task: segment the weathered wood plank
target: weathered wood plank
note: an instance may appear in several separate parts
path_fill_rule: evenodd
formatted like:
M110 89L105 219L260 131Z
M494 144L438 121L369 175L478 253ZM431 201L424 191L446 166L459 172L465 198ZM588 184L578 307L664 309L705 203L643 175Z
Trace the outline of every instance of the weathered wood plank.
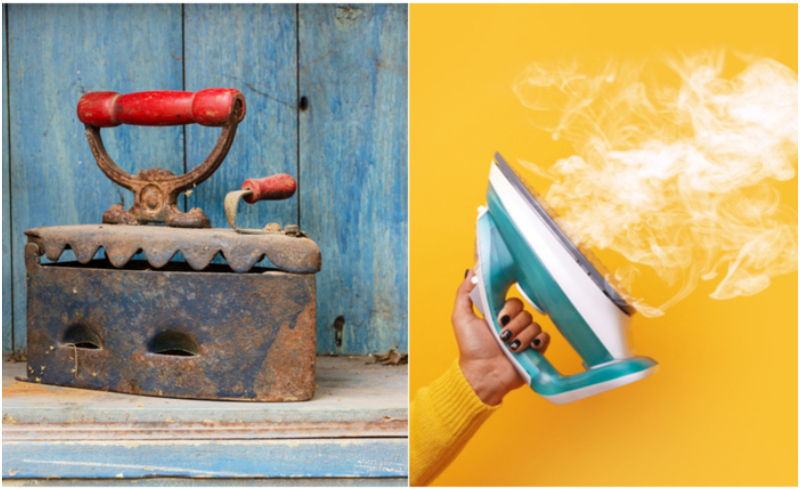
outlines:
M408 130L407 82L408 78L407 32L408 10L406 5L300 5L299 10L299 75L301 95L308 98L309 109L300 113L300 226L319 244L323 254L323 270L317 275L318 319L318 350L363 353L384 351L396 345L403 351L407 351L407 152ZM342 346L335 346L334 320L341 315L344 320Z
M111 90L123 93L157 89L182 90L182 70L181 7L177 5L71 5L9 4L9 68L10 168L12 204L12 237L15 341L17 347L25 347L26 307L23 250L25 242L24 230L40 226L99 222L103 212L123 195L128 206L132 201L130 194L115 187L101 172L93 159L75 111L78 100L86 91ZM124 170L134 172L156 166L179 173L183 171L183 127L149 128L121 126L103 132L106 148Z
M188 207L202 207L215 227L229 227L224 215L223 200L228 192L240 189L244 180L279 173L297 174L297 126L296 5L278 5L186 4L185 9L185 65L187 90L194 91L211 87L235 87L245 95L248 114L238 129L236 138L226 160L209 180L197 187L188 198ZM284 201L240 204L236 224L246 228L263 228L267 223L276 222L283 226L297 223L297 196ZM187 129L187 164L190 168L203 160L214 146L220 130L194 126Z
M91 424L179 424L172 436L177 438L182 430L192 430L193 424L202 423L220 434L233 427L225 424L306 423L367 423L392 425L397 421L408 421L408 365L393 367L369 364L369 358L363 356L343 357L317 357L316 395L309 402L263 403L227 401L187 400L142 396L69 388L16 381L15 376L25 376L26 365L22 363L3 363L2 415L4 432L22 424L72 424L77 433ZM347 428L354 436L363 426L354 425ZM256 432L260 427L256 425L249 427Z
M2 439L6 441L15 440L29 441L33 440L68 441L85 440L97 441L114 440L205 440L258 439L291 439L408 437L408 421L390 419L385 421L367 422L257 422L241 423L237 422L219 423L208 420L203 422L183 423L166 422L158 423L67 423L53 424L37 422L28 424L9 423L3 424Z
M9 152L8 86L7 65L8 61L6 36L7 28L7 17L8 7L6 3L2 6L3 20L2 53L2 185L2 286L3 293L2 302L2 353L13 351L12 274L11 236L12 232L11 224Z
M407 477L407 439L351 439L231 441L175 441L105 442L3 441L3 478L38 478L47 477L70 478L125 478L166 477L242 478L399 477Z
M358 487L408 487L408 480L404 478L333 478L329 479L305 478L234 479L164 478L151 478L135 480L134 479L7 479L3 481L3 487L44 487L65 486L96 487L119 486L148 487L201 487L205 486L222 487Z

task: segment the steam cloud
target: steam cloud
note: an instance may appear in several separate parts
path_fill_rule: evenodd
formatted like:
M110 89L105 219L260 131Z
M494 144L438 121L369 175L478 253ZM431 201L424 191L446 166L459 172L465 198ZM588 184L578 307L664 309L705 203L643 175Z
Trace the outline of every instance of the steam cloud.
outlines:
M546 169L524 161L519 162L530 170L554 180L545 197L574 234L590 246L620 252L630 263L615 271L613 279L632 292L634 280L642 271L639 266L648 266L677 293L658 307L647 304L642 297L627 296L644 316L656 317L694 290L699 279L711 280L724 274L711 297L719 300L758 293L769 286L771 277L797 270L797 213L779 202L781 197L772 184L794 178L798 145L798 78L792 70L772 59L739 57L745 68L733 77L722 77L726 55L718 50L666 61L678 83L658 83L644 64L610 62L602 69L591 75L580 73L576 64L561 66L531 65L518 76L513 92L555 138L570 142L577 153Z

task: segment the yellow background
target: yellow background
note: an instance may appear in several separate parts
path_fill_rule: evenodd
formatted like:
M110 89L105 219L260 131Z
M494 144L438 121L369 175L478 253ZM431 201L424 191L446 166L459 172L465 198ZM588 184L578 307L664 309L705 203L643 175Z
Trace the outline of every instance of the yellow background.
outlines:
M489 165L494 151L500 151L513 166L518 158L546 166L573 153L571 148L532 127L529 114L510 89L517 74L532 61L564 59L588 60L610 56L640 58L659 50L669 53L721 46L771 57L797 71L797 6L711 5L502 5L412 5L410 23L411 79L410 254L411 395L440 375L458 354L449 320L454 292L472 262L476 208L485 202ZM638 353L659 360L662 371L646 380L566 406L553 406L525 387L512 393L434 485L798 485L797 272L776 279L759 295L722 301L707 298L718 281L702 282L696 291L656 320L636 315L632 324ZM548 355L556 366L572 373L578 369L578 359L561 337L555 334ZM797 178L777 185L785 203L797 209ZM544 194L548 182L526 174L528 180ZM552 333L552 324L537 318Z

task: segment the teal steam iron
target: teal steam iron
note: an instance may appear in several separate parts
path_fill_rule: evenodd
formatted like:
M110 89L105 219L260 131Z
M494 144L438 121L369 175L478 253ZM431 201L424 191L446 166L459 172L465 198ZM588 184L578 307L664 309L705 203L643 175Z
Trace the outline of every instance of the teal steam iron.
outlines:
M539 394L555 404L565 404L640 380L656 372L659 366L653 359L634 355L630 330L630 317L636 311L609 282L614 279L599 272L604 269L597 259L574 243L557 223L555 214L543 199L516 174L498 153L491 165L486 207L479 207L477 223L477 263L474 270L472 300L485 319L500 347L523 379ZM515 284L526 301L537 311L550 317L561 333L582 358L585 371L572 375L563 375L538 351L529 348L519 353L511 352L498 335L502 329L497 319L511 286Z

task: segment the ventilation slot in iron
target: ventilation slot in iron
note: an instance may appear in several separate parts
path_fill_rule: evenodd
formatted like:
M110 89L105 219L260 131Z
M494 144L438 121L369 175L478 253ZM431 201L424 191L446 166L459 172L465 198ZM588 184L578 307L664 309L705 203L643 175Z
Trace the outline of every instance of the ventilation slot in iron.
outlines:
M63 340L63 344L77 349L90 350L98 350L102 349L102 343L99 336L93 331L85 325L77 325L68 329L65 334Z
M182 332L170 331L157 336L152 343L151 352L156 355L180 357L193 357L197 356L199 351L197 345L192 338Z

